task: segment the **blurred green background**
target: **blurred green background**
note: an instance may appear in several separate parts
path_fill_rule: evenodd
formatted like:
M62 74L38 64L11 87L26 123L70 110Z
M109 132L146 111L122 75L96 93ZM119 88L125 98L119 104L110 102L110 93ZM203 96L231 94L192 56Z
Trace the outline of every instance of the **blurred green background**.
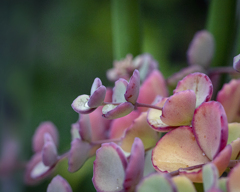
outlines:
M0 88L1 114L0 118L1 128L1 142L8 133L19 141L21 149L20 159L24 161L29 160L33 154L31 148L31 138L37 126L43 121L52 121L58 128L60 136L59 154L69 150L71 138L70 133L71 124L77 121L79 115L71 109L71 103L77 96L84 93L88 94L92 83L95 77L100 77L104 85L113 85L106 80L106 70L112 67L115 56L113 50L112 4L110 0L90 0L86 1L80 0L63 1L49 0L24 0L20 1L14 0L1 0L0 5ZM139 31L136 35L139 39L139 49L134 52L134 56L141 53L148 52L159 62L159 67L165 78L187 65L186 58L186 52L189 44L195 33L199 30L205 29L209 23L209 17L210 1L204 0L148 0L136 1L132 0L133 4L137 2L140 8ZM57 173L61 174L69 181L74 191L95 191L91 181L93 157L81 170L74 174L67 173L67 162L63 162L57 169ZM22 171L20 170L13 175L11 191L45 191L51 178L34 187L30 187L23 184ZM228 40L231 45L237 33L235 19L229 26ZM132 7L128 12L129 19L134 18L136 10ZM233 53L237 51L237 44L227 48ZM230 56L224 61L226 66L231 64ZM123 17L127 14L124 9L120 11ZM221 23L216 26L227 27ZM229 0L235 6L236 1ZM235 15L235 9L231 14Z

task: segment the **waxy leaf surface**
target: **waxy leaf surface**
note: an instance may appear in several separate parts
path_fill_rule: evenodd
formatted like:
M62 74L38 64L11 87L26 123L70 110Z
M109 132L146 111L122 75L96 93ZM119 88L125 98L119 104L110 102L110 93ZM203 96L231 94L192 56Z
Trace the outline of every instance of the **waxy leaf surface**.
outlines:
M173 126L190 125L192 120L196 104L196 97L194 91L190 90L185 90L187 91L183 91L176 93L167 99L163 107L162 112L161 118L162 122L168 125Z
M147 122L146 117L147 117L147 113L145 112L146 113L142 113L138 118L134 120L133 124L127 129L123 138L122 137L121 145L122 149L127 152L130 152L131 150L132 145L134 141L135 137L137 137L141 139L144 145L144 148L147 149L151 148L155 145L159 138L158 133L156 132L152 129L151 128Z
M204 102L210 100L213 92L213 88L212 83L208 76L202 73L200 73L196 72L188 75L178 82L178 84L174 92L175 93L182 91L188 90L192 90L195 92L196 98L196 108Z
M228 127L227 118L224 109L220 103L213 101L209 101L211 102L206 102L204 103L195 110L193 119L192 124L194 134L199 145L208 158L212 160L218 153L220 151L226 146L228 137Z
M94 162L93 171L94 171L93 176L93 183L97 191L101 191L110 192L119 191L123 190L123 185L125 177L125 172L127 165L127 161L122 151L118 145L114 143L106 143L101 145L103 146L97 150L96 154L96 158Z
M48 184L47 192L72 192L71 186L69 184L66 180L59 175L58 175L54 177L49 185Z

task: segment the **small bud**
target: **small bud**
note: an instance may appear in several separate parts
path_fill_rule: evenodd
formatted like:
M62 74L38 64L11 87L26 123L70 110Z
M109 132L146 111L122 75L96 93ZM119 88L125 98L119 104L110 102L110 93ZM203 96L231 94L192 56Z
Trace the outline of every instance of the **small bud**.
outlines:
M135 104L138 98L140 86L140 78L139 71L137 70L135 70L128 84L125 94L124 94L126 101L131 102L133 104Z
M50 134L49 133L45 133L44 137L45 143L42 150L42 160L45 166L51 166L55 164L57 160L57 150L55 145Z
M49 133L51 136L56 146L58 145L58 133L57 129L53 123L51 122L44 122L39 125L34 134L32 141L33 151L36 152L40 152L42 149L44 145L44 135L45 133Z
M213 57L214 51L214 38L212 35L212 34L205 30L203 30L196 33L188 49L187 54L188 61L190 65L200 65L204 67L208 67Z
M91 90L91 94L90 92L91 96L96 90L98 88L103 85L102 84L102 83L100 79L99 78L95 78L95 79L92 85Z
M96 108L102 104L105 98L106 92L106 87L101 85L101 86L96 89L90 97L88 101L88 106L91 108Z

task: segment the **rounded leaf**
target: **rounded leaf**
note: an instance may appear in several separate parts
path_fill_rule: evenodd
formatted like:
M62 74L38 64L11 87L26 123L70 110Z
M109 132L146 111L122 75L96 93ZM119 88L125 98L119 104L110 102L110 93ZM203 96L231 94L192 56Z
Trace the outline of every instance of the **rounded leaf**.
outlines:
M192 120L196 104L196 96L193 90L187 90L185 91L178 92L173 95L167 99L164 105L162 110L162 114L160 117L163 123L164 123L170 126L190 125Z
M47 192L72 192L71 186L69 184L64 178L59 175L58 175L54 177L49 185L48 184Z
M213 88L212 83L208 76L202 73L200 73L196 72L188 75L178 82L178 84L175 90L174 89L174 94L178 92L188 90L192 90L195 92L196 98L196 109L202 103L210 100L212 96L213 92Z
M228 137L228 127L227 118L224 109L220 103L213 101L209 101L211 102L206 102L201 105L195 110L193 119L192 124L194 134L199 145L208 158L212 160L219 152L220 151L226 146Z
M93 182L94 186L97 191L107 191L111 192L116 191L122 191L123 189L123 185L125 177L125 170L127 166L127 161L122 151L117 144L113 143L106 143L101 145L103 146L97 150L96 154L96 158L94 162L93 169Z
M43 146L44 146L44 137L45 133L49 133L51 136L56 146L58 145L58 131L56 127L52 122L48 121L44 122L43 122L39 125L34 134L32 140L33 151L35 152L39 152L41 151Z
M76 113L86 114L90 113L96 109L97 108L90 108L88 105L88 101L90 98L90 96L88 95L81 95L79 96L75 99L71 105L74 111L78 112Z

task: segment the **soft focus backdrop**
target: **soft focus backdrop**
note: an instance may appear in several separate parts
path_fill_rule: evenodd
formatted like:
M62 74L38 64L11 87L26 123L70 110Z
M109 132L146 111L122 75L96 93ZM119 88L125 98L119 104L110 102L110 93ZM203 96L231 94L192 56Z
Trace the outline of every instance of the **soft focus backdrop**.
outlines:
M71 124L77 121L79 115L71 109L71 103L77 96L84 93L89 94L92 83L95 77L100 77L104 85L111 86L106 77L106 70L112 67L114 58L113 49L111 6L111 1L105 0L90 0L86 1L80 0L63 1L49 0L24 0L20 1L14 0L2 0L0 4L0 103L1 109L0 114L0 143L9 135L18 140L20 149L20 160L25 161L29 160L32 154L31 145L31 138L37 126L43 121L52 121L58 128L60 136L59 154L69 149L71 139L70 132ZM187 66L186 53L189 44L195 33L199 30L205 29L207 24L208 12L210 5L208 0L141 0L140 5L140 30L141 46L140 53L149 52L159 63L159 67L166 78L183 67ZM73 174L67 173L67 161L63 162L57 169L56 173L61 174L68 180L74 191L95 191L91 181L92 175L92 163L95 158L91 158L81 170ZM13 191L45 191L51 178L34 187L23 185L23 170L19 169L14 175L11 183ZM231 61L228 57L225 65L232 65ZM230 43L236 31L229 36ZM126 14L123 9L122 15Z

